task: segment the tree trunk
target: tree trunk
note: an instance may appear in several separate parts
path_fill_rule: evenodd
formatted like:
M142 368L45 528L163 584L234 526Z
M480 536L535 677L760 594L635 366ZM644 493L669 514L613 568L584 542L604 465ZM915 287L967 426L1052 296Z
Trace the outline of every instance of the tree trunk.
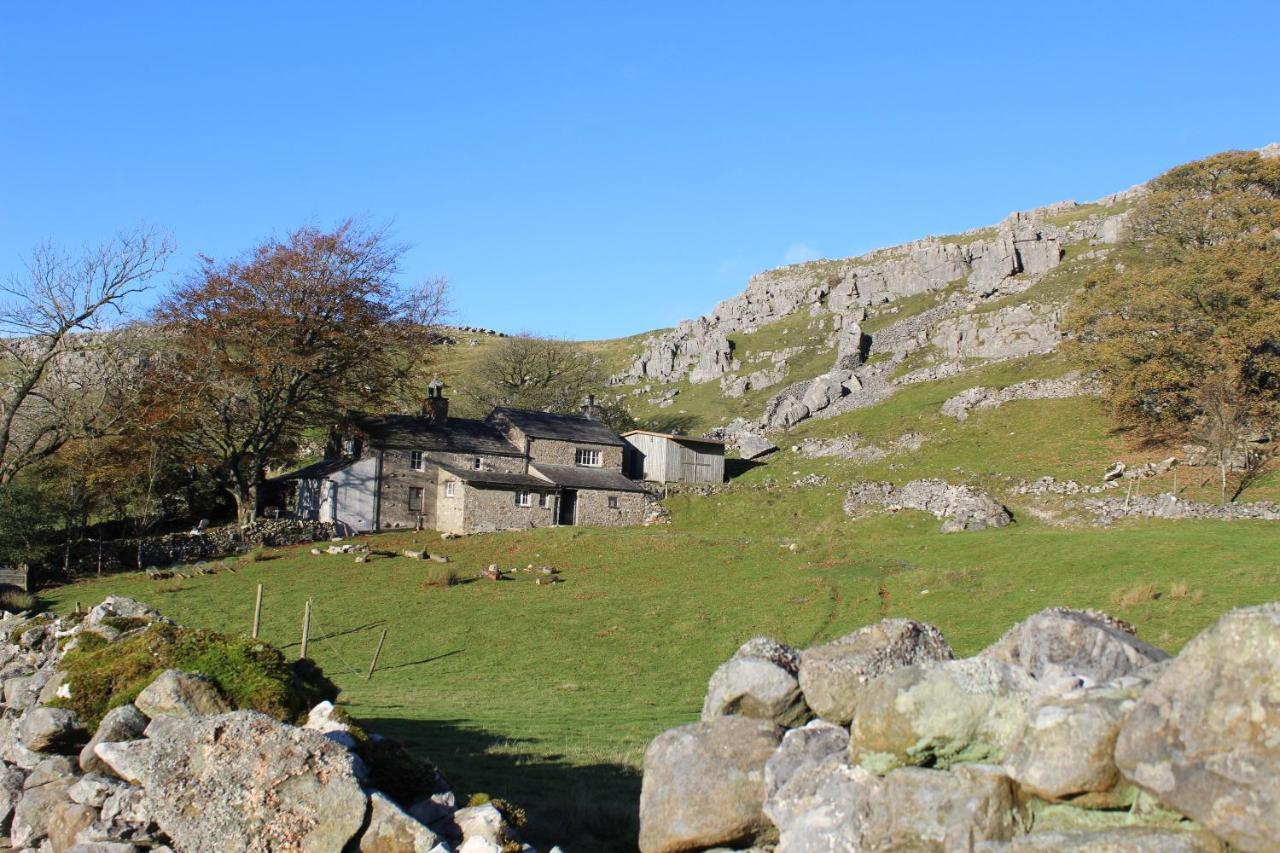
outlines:
M235 499L237 507L237 520L240 528L245 529L254 523L258 514L258 505L259 491L256 483L236 483L236 488L232 490L232 494Z

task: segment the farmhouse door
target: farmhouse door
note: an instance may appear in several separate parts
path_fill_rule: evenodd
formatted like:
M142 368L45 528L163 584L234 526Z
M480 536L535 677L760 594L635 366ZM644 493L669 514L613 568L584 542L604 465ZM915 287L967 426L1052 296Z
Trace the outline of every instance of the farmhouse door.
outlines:
M572 525L576 524L577 509L577 492L574 490L562 490L559 505L559 514L558 523L561 525Z

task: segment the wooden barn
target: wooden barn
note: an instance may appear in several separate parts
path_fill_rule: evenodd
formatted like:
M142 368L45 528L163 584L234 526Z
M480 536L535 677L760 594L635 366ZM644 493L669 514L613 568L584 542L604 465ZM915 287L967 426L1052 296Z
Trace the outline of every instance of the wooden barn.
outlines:
M630 477L656 483L720 483L724 481L724 442L712 439L640 430L623 433L622 438L626 443L624 469Z

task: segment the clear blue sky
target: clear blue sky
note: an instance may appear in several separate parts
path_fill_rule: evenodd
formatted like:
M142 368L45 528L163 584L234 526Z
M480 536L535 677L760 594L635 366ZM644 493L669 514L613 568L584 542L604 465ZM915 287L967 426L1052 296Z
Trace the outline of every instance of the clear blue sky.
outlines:
M197 252L222 258L307 221L326 225L353 214L393 223L397 237L410 243L405 279L444 275L450 280L458 322L577 338L616 336L673 324L740 290L753 272L811 256L840 257L914 238L993 223L1010 211L1065 198L1089 199L1126 187L1177 163L1228 148L1256 147L1280 138L1279 4L1269 3L896 4L736 2L708 3L146 3L8 2L0 10L0 275L10 275L33 245L46 239L76 247L142 221L165 227L180 245L174 272L190 269Z

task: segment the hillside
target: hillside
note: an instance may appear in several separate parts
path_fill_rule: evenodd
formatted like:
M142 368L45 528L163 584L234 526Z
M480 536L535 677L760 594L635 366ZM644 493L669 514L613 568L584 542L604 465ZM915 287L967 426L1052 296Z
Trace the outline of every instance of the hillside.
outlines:
M306 548L282 549L232 571L162 582L132 573L83 582L44 593L60 612L115 592L148 601L180 622L228 631L248 630L256 583L266 586L263 637L294 654L305 600L315 599L312 655L339 686L349 713L409 742L436 761L461 792L483 788L529 809L537 841L576 841L572 849L629 849L635 842L640 756L661 730L697 719L709 675L743 640L762 633L799 647L834 638L885 616L910 616L939 626L960 654L973 654L1030 613L1054 605L1102 609L1134 624L1142 638L1174 652L1229 607L1280 600L1280 526L1272 522L1127 517L1115 505L1136 506L1158 492L1175 492L1183 502L1216 500L1213 474L1181 448L1143 447L1121 431L1060 349L1062 310L1093 265L1117 262L1128 209L1145 190L1140 187L1090 204L1063 203L1014 215L994 226L836 261L813 262L764 272L706 316L654 334L585 344L616 397L641 419L695 433L719 430L730 440L763 432L781 448L754 461L732 460L729 483L714 489L674 490L664 499L672 523L645 528L558 528L440 540L437 534L385 533L369 541L388 555L357 566L349 556L312 556ZM871 480L902 484L926 477L982 489L1010 510L1013 525L944 536L934 515L910 510L846 514L849 486ZM426 564L389 555L425 545L448 556L466 579L488 567L556 566L565 583L539 586L531 573L437 589L426 582ZM461 412L467 405L456 387L497 338L460 334L440 365ZM1244 501L1280 500L1280 477L1274 471L1245 490ZM379 672L366 681L365 670L382 627L390 632ZM1119 459L1134 474L1103 487L1103 472Z

